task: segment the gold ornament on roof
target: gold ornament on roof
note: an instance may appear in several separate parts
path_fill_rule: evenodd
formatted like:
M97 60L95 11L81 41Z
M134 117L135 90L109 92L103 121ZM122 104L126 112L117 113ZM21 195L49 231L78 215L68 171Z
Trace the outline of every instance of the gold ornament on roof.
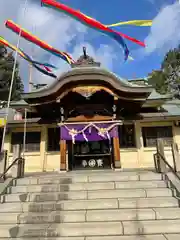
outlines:
M95 93L99 91L103 91L102 90L108 93L113 96L115 96L115 94L109 89L105 87L101 86L81 86L73 88L73 90L71 91L76 92L80 94L85 97L89 97L93 95Z

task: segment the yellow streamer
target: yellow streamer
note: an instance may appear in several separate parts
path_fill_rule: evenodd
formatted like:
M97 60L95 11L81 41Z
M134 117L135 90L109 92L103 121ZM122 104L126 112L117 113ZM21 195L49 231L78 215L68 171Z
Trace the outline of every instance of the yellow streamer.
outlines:
M22 51L13 45L11 44L6 40L2 37L0 37L0 43L2 43L6 46L10 48L14 51L17 51L19 54L21 56L27 60L28 60Z
M6 119L2 118L0 118L0 128L5 126L6 122L7 122Z
M128 60L133 61L135 59L133 57L129 55L128 58Z
M112 27L124 25L128 25L141 26L141 27L144 26L142 27L148 26L152 26L152 22L154 21L151 20L133 20L129 21L121 22L109 25L105 25L108 27Z

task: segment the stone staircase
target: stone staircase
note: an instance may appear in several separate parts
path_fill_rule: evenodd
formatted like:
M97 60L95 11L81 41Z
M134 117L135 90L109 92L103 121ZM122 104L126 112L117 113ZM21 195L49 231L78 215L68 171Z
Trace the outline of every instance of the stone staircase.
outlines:
M82 172L77 172L36 175L13 181L13 185L7 189L7 194L1 196L0 213L0 239L25 239L78 240L180 240L180 213L179 202L172 189L168 188L169 184L163 180L161 175L148 171L131 172L109 171L95 171L93 172L86 171Z

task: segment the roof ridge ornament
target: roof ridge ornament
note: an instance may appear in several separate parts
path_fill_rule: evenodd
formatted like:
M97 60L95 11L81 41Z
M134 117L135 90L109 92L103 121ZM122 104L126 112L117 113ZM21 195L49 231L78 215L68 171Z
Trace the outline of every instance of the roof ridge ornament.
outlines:
M101 63L99 62L97 62L91 57L87 54L86 47L83 47L83 55L82 55L73 63L71 65L72 68L79 67L100 67Z
M87 47L83 47L84 59L87 59L86 48Z

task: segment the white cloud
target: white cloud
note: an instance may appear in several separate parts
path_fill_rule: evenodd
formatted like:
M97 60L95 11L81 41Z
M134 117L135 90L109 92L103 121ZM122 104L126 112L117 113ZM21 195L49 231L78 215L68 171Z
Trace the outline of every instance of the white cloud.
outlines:
M84 45L87 49L87 54L92 57L93 57L95 61L99 61L100 62L102 67L110 69L114 68L113 67L113 61L117 59L117 56L114 51L112 47L108 45L101 44L97 50L94 48L93 47L93 46L86 42L80 44L75 46L73 53L73 55L76 59L79 57L79 53L82 52L82 49Z
M113 64L114 62L117 58L117 56L114 51L112 47L108 45L101 44L98 49L95 49L92 45L87 42L85 42L77 45L73 48L73 52L71 53L74 58L74 59L78 59L82 53L82 49L84 45L87 49L87 54L92 57L93 57L95 61L100 62L102 67L109 69L113 69ZM57 61L57 58L55 58L54 57L53 62L59 68L56 72L57 77L58 76L62 73L66 71L70 70L70 66L68 65L64 62ZM52 82L52 78L46 76L44 77L43 78L43 83L48 83ZM36 71L35 74L33 72L33 76L37 76L36 77L37 80L39 76L40 78L40 73Z
M180 4L176 3L173 3L175 4L165 6L158 14L155 18L154 17L152 28L151 26L150 32L145 41L147 47L146 48L146 54L149 54L154 52L157 51L161 53L165 53L166 52L172 48L176 47L180 42Z
M14 21L54 47L59 49L63 51L67 51L69 47L71 49L70 53L74 59L78 58L82 51L82 42L84 42L84 37L86 33L87 35L88 28L74 20L69 17L47 8L42 8L40 5L40 1L28 0L28 6L24 14L23 3L25 1L19 0L0 0L0 35L4 36L8 40L15 45L17 42L17 35L13 33L9 30L5 28L4 24L5 20L10 19L14 20ZM57 72L59 74L70 67L60 59L54 56L34 45L30 43L25 40L21 39L20 46L26 52L31 55L34 59L39 60L45 59L58 66L59 68ZM112 48L107 45L100 45L98 49L94 48L88 43L84 43L88 48L88 53L94 57L99 60L107 67L112 69L113 65L113 61L115 58L115 53ZM40 73L36 70L33 70L32 78L34 82L52 83L53 79L45 76ZM26 85L27 85L28 71L28 65L25 60L19 59L20 63L21 76L22 76ZM72 46L72 42L76 42L75 46Z

